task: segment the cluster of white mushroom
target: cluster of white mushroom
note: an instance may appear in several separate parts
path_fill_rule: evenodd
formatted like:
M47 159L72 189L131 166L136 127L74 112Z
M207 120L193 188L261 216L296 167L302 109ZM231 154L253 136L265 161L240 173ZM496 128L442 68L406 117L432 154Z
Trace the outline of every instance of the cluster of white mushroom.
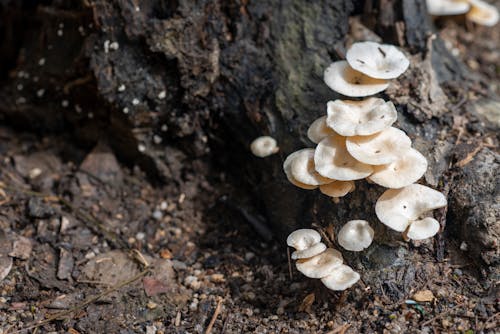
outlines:
M499 22L499 13L495 6L489 4L481 0L427 0L427 7L429 14L436 16L458 15L465 14L466 19L480 25L493 26Z
M309 278L321 279L322 283L329 289L339 291L344 290L350 287L360 279L360 275L350 267L343 264L343 258L340 252L332 248L327 248L325 244L321 242L321 236L317 231L310 229L300 229L293 232L287 237L287 245L296 249L292 254L292 259L296 260L296 269Z
M442 194L427 187L413 184L423 176L427 168L427 159L412 146L411 140L403 131L391 126L397 119L397 111L392 102L387 102L380 98L371 97L363 100L335 100L327 103L327 115L319 118L312 123L307 132L308 138L317 145L315 149L305 148L291 154L284 161L283 168L289 181L300 188L309 189L319 188L321 192L333 198L336 203L339 198L356 189L353 181L366 178L368 181L394 190L385 192L376 205L382 209L376 211L378 218L389 227L402 232L413 226L404 236L413 239L420 239L432 236L439 230L439 224L428 219L418 220L417 218L430 209L445 206L447 201ZM395 46L371 42L354 43L345 56L347 61L334 62L325 70L324 79L328 86L339 93L350 96L365 96L373 94L388 86L387 80L395 78L404 72L409 66L409 60ZM399 225L385 215L383 202L392 195L401 194L403 199L408 192L412 194L419 189L412 202L403 205L401 215L407 220L398 220ZM430 204L422 204L427 199L419 193L426 194L431 193L440 200ZM428 227L428 232L412 233L417 229ZM377 84L373 85L373 80L384 80L384 85ZM408 207L418 207L409 214Z
M315 120L308 129L308 139L317 144L316 148L304 148L289 155L284 161L283 168L288 180L296 186L305 189L318 189L336 202L343 196L355 189L354 181L365 178L370 182L390 189L384 192L376 203L375 212L380 221L394 230L402 232L405 239L422 240L433 236L439 231L440 225L434 218L425 216L428 211L446 206L446 197L439 192L423 185L415 184L424 174L427 168L427 159L412 147L411 139L402 131L392 126L397 119L397 112L394 104L379 98L371 97L363 100L335 100L327 103L327 115ZM354 43L347 52L346 61L333 62L325 71L324 80L328 86L341 94L353 97L369 96L383 90L389 85L388 81L402 74L409 67L409 61L396 47L372 42ZM326 247L320 241L319 233L315 238L298 239L295 231L288 237L287 244L298 249L291 257L298 260L297 269L309 277L324 279L309 271L325 261L333 269L332 256L336 256L338 265L342 263L341 254L334 250L325 251ZM374 232L366 221L355 220L347 223L339 232L338 241L341 246L350 251L361 251L371 244ZM328 274L328 282L339 280L337 271ZM321 270L321 275L327 274Z

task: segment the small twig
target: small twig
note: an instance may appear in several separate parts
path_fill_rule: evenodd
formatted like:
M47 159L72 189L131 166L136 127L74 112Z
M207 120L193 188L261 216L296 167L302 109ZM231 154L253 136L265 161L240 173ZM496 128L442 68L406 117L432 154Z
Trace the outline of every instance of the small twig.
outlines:
M422 327L427 325L440 318L446 315L447 315L460 306L463 306L464 303L459 303L461 304L458 304L448 310L443 312L432 318L426 321L421 324Z
M343 334L345 333L347 329L351 327L351 324L347 323L343 325L342 325L327 333L328 334Z
M87 76L73 80L64 85L63 90L63 91L65 94L69 94L70 90L74 87L85 84L89 82L93 79L92 75L87 75Z
M131 278L127 280L123 281L117 285L99 294L90 298L79 304L67 310L63 311L53 314L46 319L39 322L33 325L24 328L11 334L23 332L22 331L34 329L38 328L44 325L48 324L53 321L67 316L75 312L80 310L105 296L126 286L133 283L141 278L150 272L152 268L148 267L143 270L143 271Z
M293 280L293 274L291 262L290 253L290 249L291 248L287 247L287 254L288 264L289 274L290 280Z
M218 301L217 305L211 320L210 321L205 332L205 334L210 334L212 330L214 324L221 310L223 300L221 297Z

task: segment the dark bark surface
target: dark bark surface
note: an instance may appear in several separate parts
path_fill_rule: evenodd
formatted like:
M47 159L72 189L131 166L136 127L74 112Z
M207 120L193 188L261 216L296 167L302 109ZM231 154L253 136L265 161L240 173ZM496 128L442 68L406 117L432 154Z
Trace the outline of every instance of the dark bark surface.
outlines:
M335 204L318 192L301 190L288 183L282 170L282 162L289 153L304 147L313 147L305 135L309 124L326 112L326 101L342 98L323 83L322 74L327 65L343 57L347 46L354 41L374 38L374 33L382 37L381 41L401 46L411 58L410 69L379 96L394 102L399 113L397 126L407 132L417 149L427 157L430 166L422 182L447 194L449 202L448 210L435 213L445 231L427 246L435 259L441 261L452 253L460 257L459 246L463 241L469 246L470 255L488 287L498 274L498 172L499 157L496 151L498 124L491 120L496 91L488 85L484 75L472 73L445 48L425 10L425 1L409 0L353 1L349 0L311 1L211 1L199 0L157 1L101 0L76 2L59 0L42 5L29 1L2 1L0 5L0 76L0 120L11 127L37 133L61 135L88 153L98 143L107 143L122 162L130 166L138 165L155 185L181 183L176 158L180 155L209 162L211 172L224 172L232 186L227 207L243 208L245 214L262 215L252 223L269 239L266 223L280 241L293 229L312 226L337 229L350 219L367 219L376 229L376 244L363 256L345 255L350 262L366 271L364 279L369 282L395 279L400 287L385 286L397 301L412 287L411 257L401 257L400 236L378 223L374 211L375 201L385 189L362 181L356 183L356 190ZM279 141L280 153L265 159L252 157L247 146L259 135L271 135ZM467 101L471 91L485 97L482 105ZM401 266L401 271L380 271L392 265ZM82 154L65 158L82 162Z

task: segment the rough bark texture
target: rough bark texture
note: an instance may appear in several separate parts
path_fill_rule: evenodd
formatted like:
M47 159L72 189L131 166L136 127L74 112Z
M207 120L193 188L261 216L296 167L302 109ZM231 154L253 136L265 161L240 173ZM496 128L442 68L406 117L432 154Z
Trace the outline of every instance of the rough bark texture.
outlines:
M457 112L464 86L472 86L473 78L448 52L440 40L431 38L433 29L425 11L424 1L364 1L334 0L313 2L301 0L284 1L140 1L139 5L127 0L84 2L80 5L60 0L49 6L35 6L30 2L2 1L0 30L2 35L2 83L0 87L0 119L22 129L71 134L75 142L88 150L104 137L122 161L140 166L157 182L177 182L169 166L170 147L181 148L187 155L214 158L217 166L228 173L239 195L254 204L251 210L263 212L279 239L297 227L333 225L336 230L349 219L366 219L375 223L374 205L383 188L358 181L356 191L335 204L320 194L297 189L287 182L282 171L282 160L293 151L311 145L305 135L308 125L325 112L326 101L342 97L328 89L322 80L322 72L330 62L342 58L349 40L345 36L360 20L388 42L399 44L411 53L412 65L407 73L393 82L381 96L394 102L399 112L398 126L407 132L416 147L428 158L430 167L424 182L450 195L448 212L437 213L446 232L435 244L436 257L441 260L444 240L468 243L473 256L481 257L488 266L482 267L486 275L498 260L498 228L495 224L498 210L498 155L485 147L466 168L451 167L475 149L474 145L456 146L457 139L453 127L453 112ZM378 236L377 243L365 257L352 260L372 271L372 278L380 275L379 268L403 261L393 246L397 236L379 224L374 224ZM252 157L247 148L252 139L263 134L275 137L281 146L280 154L264 159ZM488 134L491 130L481 125L482 115L467 108L461 115L468 120L470 133ZM358 39L366 39L369 33L362 29ZM350 14L358 14L358 19L349 21Z

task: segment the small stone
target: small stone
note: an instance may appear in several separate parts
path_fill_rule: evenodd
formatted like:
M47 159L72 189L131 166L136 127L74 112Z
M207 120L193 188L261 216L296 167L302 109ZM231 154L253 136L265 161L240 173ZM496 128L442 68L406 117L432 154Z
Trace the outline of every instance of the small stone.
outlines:
M155 334L157 333L157 329L156 326L152 325L153 326L146 326L146 334Z
M210 278L211 281L215 283L220 283L225 282L225 279L223 274L212 274Z
M159 210L155 210L152 215L152 217L156 220L161 220L163 217L163 213Z
M19 258L25 260L29 258L32 250L32 244L31 240L20 235L18 239L14 241L13 246L13 250L8 254L12 257Z
M460 250L465 251L469 250L468 249L468 244L466 242L462 242L460 246Z

